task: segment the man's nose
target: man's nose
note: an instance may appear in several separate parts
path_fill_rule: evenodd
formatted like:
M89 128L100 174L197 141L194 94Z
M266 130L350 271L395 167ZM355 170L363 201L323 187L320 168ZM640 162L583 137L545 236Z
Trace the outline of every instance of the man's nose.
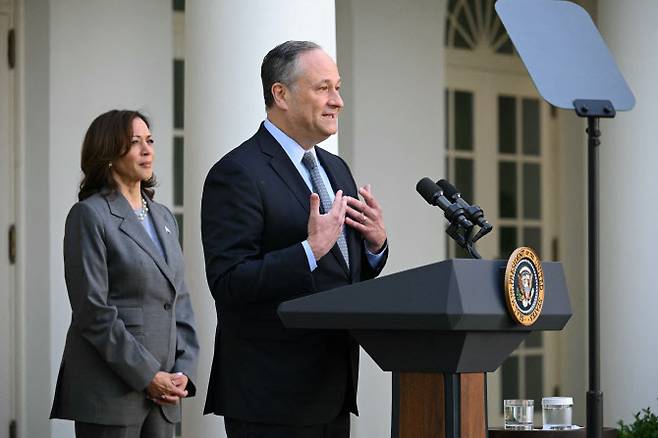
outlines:
M344 105L344 103L341 96L340 97L340 93L336 90L332 94L331 98L329 102L330 105L335 107L342 108Z

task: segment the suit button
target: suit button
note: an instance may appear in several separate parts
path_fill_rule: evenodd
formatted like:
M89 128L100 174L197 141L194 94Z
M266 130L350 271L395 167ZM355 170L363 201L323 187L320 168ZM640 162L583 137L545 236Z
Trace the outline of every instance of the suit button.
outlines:
M164 305L164 309L168 311L172 308L172 305L169 303L165 303Z

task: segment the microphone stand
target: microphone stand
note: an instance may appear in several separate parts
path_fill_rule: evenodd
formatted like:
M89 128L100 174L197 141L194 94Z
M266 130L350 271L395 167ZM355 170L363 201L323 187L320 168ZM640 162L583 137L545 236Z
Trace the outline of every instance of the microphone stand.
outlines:
M474 244L477 239L473 239L473 233L474 225L467 229L461 227L455 222L451 222L450 226L446 229L446 233L461 247L465 249L473 259L480 259L482 258L478 251L475 249Z
M480 259L482 258L478 251L477 251L473 245L475 245L471 242L467 242L466 249L468 251L472 258L476 259Z

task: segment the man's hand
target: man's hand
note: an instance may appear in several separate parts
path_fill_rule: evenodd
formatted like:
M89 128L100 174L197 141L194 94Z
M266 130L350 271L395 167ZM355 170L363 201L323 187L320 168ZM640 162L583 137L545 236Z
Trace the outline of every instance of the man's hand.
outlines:
M373 253L378 253L382 248L387 239L382 213L381 206L372 194L370 185L369 184L359 189L359 193L365 201L361 201L355 198L347 197L347 216L345 220L346 224L361 233L366 242L367 249Z
M317 261L330 251L340 235L345 220L347 205L347 197L344 197L341 189L336 194L336 195L330 211L320 215L320 199L317 193L312 193L310 197L310 214L307 228L308 234L307 241Z
M147 388L147 392L148 398L157 404L162 405L175 405L183 398L187 396L188 392L184 389L187 383L187 377L181 374L172 374L160 371L156 373L153 379L149 384ZM185 385L182 384L184 380Z

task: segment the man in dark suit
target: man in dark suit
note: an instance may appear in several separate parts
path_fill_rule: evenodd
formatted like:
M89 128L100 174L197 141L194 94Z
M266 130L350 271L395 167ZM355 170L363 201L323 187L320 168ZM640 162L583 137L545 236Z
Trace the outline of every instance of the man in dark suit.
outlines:
M286 329L276 314L277 306L285 300L373 278L382 270L388 254L385 230L380 206L367 186L358 189L347 165L342 159L316 146L337 131L337 117L344 104L339 94L340 78L335 62L315 43L301 41L289 41L272 49L264 59L261 70L267 117L255 135L227 154L210 170L205 183L202 201L202 235L208 282L215 301L218 318L214 354L205 412L224 416L228 438L260 437L275 438L349 438L349 412L357 413L356 394L358 371L358 345L343 331Z

